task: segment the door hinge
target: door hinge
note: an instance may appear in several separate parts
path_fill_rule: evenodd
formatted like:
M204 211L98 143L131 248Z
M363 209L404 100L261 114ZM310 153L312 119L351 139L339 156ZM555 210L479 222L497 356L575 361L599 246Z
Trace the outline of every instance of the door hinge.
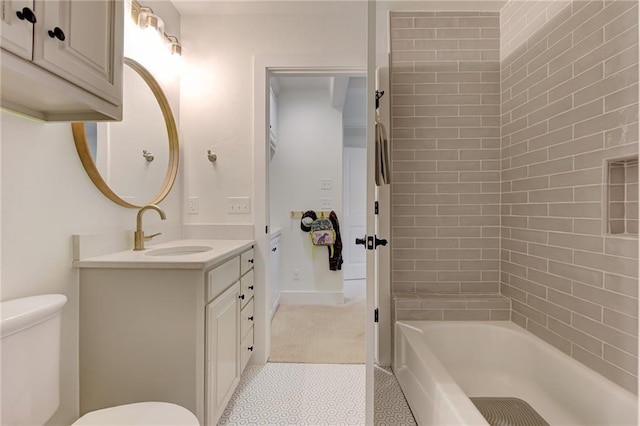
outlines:
M375 201L374 206L374 214L378 215L379 213L379 205L378 201Z
M374 322L377 323L379 322L379 312L378 308L375 308L374 311Z
M269 229L268 228L270 227L266 226L265 227L265 233L268 234L269 233Z

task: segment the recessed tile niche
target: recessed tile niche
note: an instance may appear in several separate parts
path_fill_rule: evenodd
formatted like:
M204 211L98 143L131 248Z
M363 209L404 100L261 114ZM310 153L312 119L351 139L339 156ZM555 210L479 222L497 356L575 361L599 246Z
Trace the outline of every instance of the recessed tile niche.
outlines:
M606 208L607 216L607 228L609 234L618 235L638 235L638 157L611 160L607 162L607 204Z

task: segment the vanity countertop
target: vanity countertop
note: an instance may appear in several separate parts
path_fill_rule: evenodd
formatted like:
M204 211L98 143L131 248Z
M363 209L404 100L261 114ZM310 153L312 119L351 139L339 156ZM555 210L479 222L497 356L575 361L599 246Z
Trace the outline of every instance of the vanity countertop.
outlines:
M108 268L131 269L206 269L214 266L229 258L239 254L254 245L254 240L214 240L184 239L156 245L150 245L143 251L128 250L74 261L72 266L80 268ZM150 252L161 249L176 249L202 246L211 247L210 250L194 253L173 255L151 256Z

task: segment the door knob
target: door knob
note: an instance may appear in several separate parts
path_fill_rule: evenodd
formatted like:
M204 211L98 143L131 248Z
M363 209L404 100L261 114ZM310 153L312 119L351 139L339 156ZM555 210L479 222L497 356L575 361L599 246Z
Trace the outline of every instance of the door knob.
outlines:
M59 27L55 27L53 31L52 30L48 30L48 34L51 38L55 38L59 40L60 41L64 41L66 37L63 31Z
M33 24L34 24L38 21L37 20L35 15L31 9L27 7L25 7L20 11L16 11L16 16L21 20L25 20Z
M389 242L385 239L380 239L375 235L373 236L366 236L363 238L356 238L355 242L357 246L358 245L363 245L368 250L375 250L379 246L386 246Z
M248 317L249 322L250 321L253 321L254 320L254 316L252 316Z
M254 286L252 285L247 287L249 288L247 289L253 290L254 288Z
M249 351L253 351L253 346L251 346L247 348Z
M375 237L375 245L376 247L380 245L382 246L386 246L388 242L386 239L378 239L376 235Z
M245 299L245 295L244 294L240 294L242 295L239 295L239 299L244 300Z

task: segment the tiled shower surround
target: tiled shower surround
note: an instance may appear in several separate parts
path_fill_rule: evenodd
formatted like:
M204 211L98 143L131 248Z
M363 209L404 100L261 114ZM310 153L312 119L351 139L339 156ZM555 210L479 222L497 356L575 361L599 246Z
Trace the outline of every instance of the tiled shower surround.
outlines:
M392 68L392 146L393 168L392 201L393 252L392 279L394 292L466 294L471 293L495 293L499 292L500 200L500 128L499 13L429 12L406 13L397 12L391 14Z
M430 300L428 293L463 292L473 289L500 293L511 300L511 320L611 380L637 394L638 241L633 221L637 224L637 190L638 118L638 8L636 1L540 2L510 1L500 12L499 60L488 61L498 47L482 36L495 35L496 29L472 24L499 18L481 14L473 20L466 14L423 13L395 13L391 15L392 67L392 136L394 177L392 218L393 240L393 293L412 292L423 300ZM631 220L630 232L609 234L608 165L625 162L625 190L626 220ZM499 67L499 125L487 103L493 93L480 94L480 99L456 91L458 103L447 110L438 92L489 84L495 73L490 64ZM445 27L450 35L457 34L458 50L470 40L480 43L463 57L450 56L453 44L438 43ZM442 280L445 264L455 273L476 272L456 282ZM498 265L491 264L493 251L500 251ZM455 121L437 120L441 117L460 117ZM498 271L497 285L489 276ZM475 178L465 182L470 173L476 173ZM499 176L487 182L491 172Z

